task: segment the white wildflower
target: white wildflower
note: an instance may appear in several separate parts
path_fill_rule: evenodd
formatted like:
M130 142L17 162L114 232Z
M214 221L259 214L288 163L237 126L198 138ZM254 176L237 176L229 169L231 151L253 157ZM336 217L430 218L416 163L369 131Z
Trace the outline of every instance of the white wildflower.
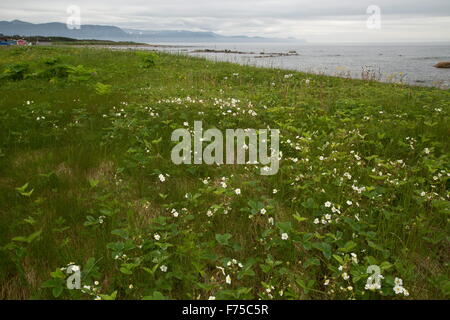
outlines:
M402 286L403 284L403 283L402 279L396 277L394 281L395 285L398 286Z

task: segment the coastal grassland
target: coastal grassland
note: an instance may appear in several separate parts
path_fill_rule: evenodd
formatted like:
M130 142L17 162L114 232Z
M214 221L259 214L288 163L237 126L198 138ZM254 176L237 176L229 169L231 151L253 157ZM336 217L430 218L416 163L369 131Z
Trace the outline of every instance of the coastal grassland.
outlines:
M434 88L412 87L213 62L186 56L88 48L0 48L0 299L241 299L448 299L450 294L448 221L449 217L449 128L450 92ZM170 159L172 130L192 127L195 120L202 120L204 128L273 128L280 129L282 158L278 175L261 177L257 166L174 165ZM83 290L67 290L65 283L68 264L81 266ZM371 284L366 268L379 265L383 277L380 288Z

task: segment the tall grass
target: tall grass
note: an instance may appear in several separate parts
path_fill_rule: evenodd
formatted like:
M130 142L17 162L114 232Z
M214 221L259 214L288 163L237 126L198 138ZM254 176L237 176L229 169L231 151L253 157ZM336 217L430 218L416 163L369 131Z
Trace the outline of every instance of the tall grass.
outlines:
M89 48L1 48L0 53L0 264L0 298L5 299L143 299L252 299L446 299L450 292L448 275L449 153L449 118L450 92L433 88L413 87L292 72L292 76L285 77L287 71L207 61L203 59L160 53L156 56ZM280 128L283 158L279 175L263 178L255 166L175 166L170 159L172 130L187 126L192 129L194 120L202 120L205 127L230 128ZM81 266L83 290L69 290L65 287L66 267L72 263ZM379 289L366 289L369 265L380 266L384 278ZM64 75L49 72L49 60L70 70ZM18 63L27 65L27 70L17 69Z

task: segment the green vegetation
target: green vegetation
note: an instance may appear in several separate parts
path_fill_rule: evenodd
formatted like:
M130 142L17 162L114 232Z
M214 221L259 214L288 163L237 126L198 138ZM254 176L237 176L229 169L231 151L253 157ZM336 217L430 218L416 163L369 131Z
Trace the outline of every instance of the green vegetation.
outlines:
M53 41L52 43L56 45L90 45L117 46L150 46L147 44L143 43L139 43L131 41L121 41L99 40L79 40L73 39L69 41Z
M432 88L413 87L249 67L173 55L86 48L1 48L0 52L0 299L209 299L412 299L448 299L450 294L448 221L449 217L449 126L450 92ZM192 127L195 120L202 120L204 128L280 128L283 158L277 176L260 176L257 166L174 165L171 161L171 132L177 128ZM66 286L67 269L70 264L81 267L82 290L69 290ZM367 287L369 265L381 267L381 289Z
M145 43L141 43L130 41L113 41L109 40L81 39L77 39L64 37L38 36L22 36L18 35L10 36L5 36L1 34L0 35L1 38L12 39L22 39L27 41L27 42L35 44L44 42L45 43L50 43L54 45L58 45L69 46L73 45L76 46L89 46L93 45L100 46L151 46Z

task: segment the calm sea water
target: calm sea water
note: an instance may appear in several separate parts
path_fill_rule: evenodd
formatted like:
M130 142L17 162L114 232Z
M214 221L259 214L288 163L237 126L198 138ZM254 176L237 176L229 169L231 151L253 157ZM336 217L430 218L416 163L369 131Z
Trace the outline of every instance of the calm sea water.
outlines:
M223 43L213 44L209 43L189 44L172 43L177 47L165 48L160 48L160 50L175 52L221 61L226 61L248 65L278 68L331 75L348 76L355 78L361 78L363 68L372 70L381 81L390 82L396 82L401 80L405 83L416 85L436 86L446 89L450 88L450 69L438 69L433 67L437 62L450 61L450 45L337 45L266 43ZM247 54L213 53L195 53L194 51L203 49L226 50L245 52ZM298 55L292 56L260 57L272 53L287 53L294 50Z

